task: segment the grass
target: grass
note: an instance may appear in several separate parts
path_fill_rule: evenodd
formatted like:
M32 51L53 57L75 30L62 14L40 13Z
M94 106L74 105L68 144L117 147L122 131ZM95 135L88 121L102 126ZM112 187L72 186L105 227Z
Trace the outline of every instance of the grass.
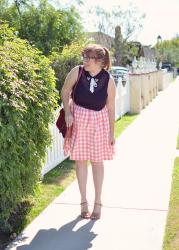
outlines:
M174 163L173 173L172 178L172 182L170 198L169 209L168 213L166 226L164 239L163 246L163 250L179 250L179 203L179 157L176 157ZM179 149L179 133L177 139L177 144L176 148Z
M179 151L179 136L178 134L177 140L177 144L176 149L178 149Z
M163 250L179 250L179 158L178 156L175 160L174 165L172 183L172 185L170 197L169 211L168 214L166 227L165 232L163 247Z
M24 221L23 222L23 226L22 230L24 228L46 208L56 197L60 195L71 182L76 179L75 170L75 162L68 159L67 159L61 163L45 175L42 181L43 182L40 182L35 191L35 194L29 198L31 203L32 204L33 204ZM126 114L123 117L115 122L115 138L116 138L123 132L125 128L129 126L137 116L138 115L134 115ZM2 243L0 238L0 245Z
M116 121L115 124L114 135L116 139L124 130L126 128L136 119L137 115L133 115L126 113L128 114L126 114Z
M45 175L42 182L39 184L37 188L33 197L31 197L33 205L26 219L26 225L28 224L46 208L59 194L63 192L68 185L75 179L75 162L68 159L67 159L61 163L52 170Z

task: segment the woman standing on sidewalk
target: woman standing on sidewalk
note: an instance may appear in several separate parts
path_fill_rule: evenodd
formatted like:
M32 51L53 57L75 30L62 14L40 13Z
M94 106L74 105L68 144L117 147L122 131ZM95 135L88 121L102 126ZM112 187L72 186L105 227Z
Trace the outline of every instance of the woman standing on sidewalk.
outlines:
M115 108L115 84L114 80L107 70L110 68L110 59L109 52L106 48L96 44L92 44L84 48L82 52L83 66L78 66L72 69L67 75L61 94L63 104L65 111L65 118L68 128L73 124L73 128L72 137L69 144L70 145L64 144L64 149L67 153L68 149L70 154L70 159L76 161L76 172L81 198L81 217L88 219L99 219L101 215L101 197L104 172L103 160L110 160L113 158L115 141L114 136ZM95 190L95 198L93 211L90 215L88 208L88 204L86 196L87 172L88 171L87 164L87 160L90 160L92 167L93 178ZM74 88L76 82L80 71L82 71L80 78L76 87ZM73 100L70 103L70 96L74 89Z

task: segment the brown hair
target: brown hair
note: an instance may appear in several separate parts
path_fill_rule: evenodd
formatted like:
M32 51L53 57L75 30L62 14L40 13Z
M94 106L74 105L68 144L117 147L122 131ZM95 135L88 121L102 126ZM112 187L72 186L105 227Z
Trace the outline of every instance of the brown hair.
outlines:
M83 57L84 56L93 56L96 60L100 60L102 63L102 67L107 70L111 67L111 63L109 51L107 48L102 46L103 45L97 44L90 44L86 46L81 53Z

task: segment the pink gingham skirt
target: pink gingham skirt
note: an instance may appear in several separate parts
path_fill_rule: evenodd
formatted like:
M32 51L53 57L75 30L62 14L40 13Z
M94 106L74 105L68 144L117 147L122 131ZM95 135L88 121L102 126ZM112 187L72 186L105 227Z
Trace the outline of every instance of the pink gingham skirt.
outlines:
M73 125L73 129L72 136L70 140L64 140L64 151L65 155L69 154L71 160L89 160L97 162L104 160L112 160L114 153L114 146L110 144L109 136L110 134L109 120L108 111L106 105L101 111L96 111L84 108L73 103L72 106L72 110L74 111L73 118L74 116Z

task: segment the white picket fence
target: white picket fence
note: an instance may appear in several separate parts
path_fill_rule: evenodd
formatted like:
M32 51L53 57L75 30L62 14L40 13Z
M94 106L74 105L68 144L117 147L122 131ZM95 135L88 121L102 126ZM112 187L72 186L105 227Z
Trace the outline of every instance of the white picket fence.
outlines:
M47 157L46 162L42 170L42 176L43 176L48 172L55 167L60 163L66 158L63 153L63 138L56 127L55 123L51 125L50 129L52 136L52 145L47 150ZM129 92L129 76L127 75L125 84L124 81L122 84L122 78L118 78L117 86L116 101L116 114L115 116L116 120L120 118L121 117L130 110L130 106L129 99L130 101ZM58 109L56 115L57 116L59 112L59 110Z
M46 162L43 168L42 169L42 176L43 176L48 172L55 167L66 158L63 153L63 138L60 133L59 133L57 128L55 124L54 124L50 126L50 130L52 137L52 143L50 147L48 148L47 149L47 155ZM57 112L57 116L59 112L59 109L55 112Z
M126 113L130 111L130 96L129 79L129 75L126 76L126 81L123 81L123 83L121 78L118 78L118 82L116 90L116 99L115 104L116 108L115 117L116 120L123 116Z

